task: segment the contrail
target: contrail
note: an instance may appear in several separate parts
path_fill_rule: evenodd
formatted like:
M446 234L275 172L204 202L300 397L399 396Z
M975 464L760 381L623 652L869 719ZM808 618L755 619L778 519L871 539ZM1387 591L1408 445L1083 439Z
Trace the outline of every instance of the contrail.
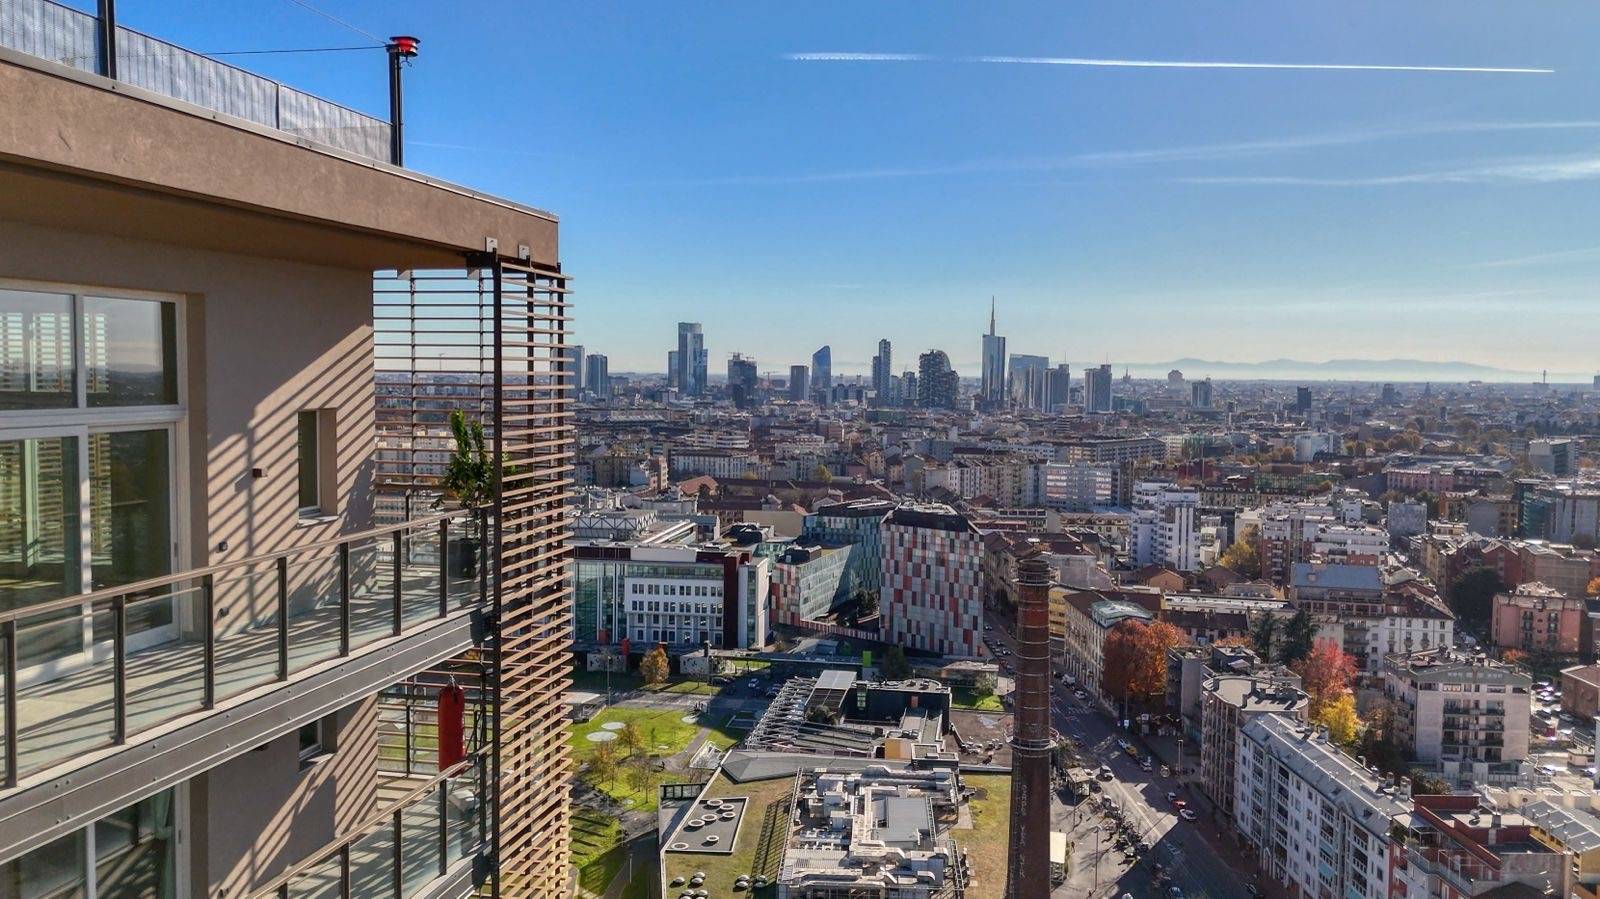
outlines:
M897 53L825 52L786 53L783 58L793 61L852 62L936 62L1138 68L1306 70L1325 71L1379 71L1402 72L1515 74L1552 74L1555 70L1551 68L1351 64L1272 63L1252 62L1116 59L1065 57L994 56L962 56L946 57L924 54Z

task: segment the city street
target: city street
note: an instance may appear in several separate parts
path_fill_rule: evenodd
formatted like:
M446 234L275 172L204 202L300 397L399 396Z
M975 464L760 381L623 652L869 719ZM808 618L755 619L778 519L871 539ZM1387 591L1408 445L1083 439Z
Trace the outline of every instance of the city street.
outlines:
M1067 883L1053 892L1057 896L1118 899L1126 893L1138 899L1167 895L1153 883L1158 862L1187 899L1247 899L1255 867L1239 853L1229 834L1212 820L1209 803L1176 777L1161 777L1159 758L1148 772L1118 744L1119 738L1131 741L1144 757L1152 754L1139 738L1116 728L1111 717L1088 702L1076 700L1068 686L1052 676L1052 724L1064 738L1078 738L1085 767L1111 766L1113 781L1096 780L1101 790L1077 806L1057 805L1052 825L1074 843L1072 870ZM1103 795L1113 799L1150 849L1130 867L1111 845L1113 830L1100 805ZM1003 666L1014 658L1015 644L1003 615L988 615L985 637ZM1165 795L1173 791L1197 813L1196 821L1183 821Z

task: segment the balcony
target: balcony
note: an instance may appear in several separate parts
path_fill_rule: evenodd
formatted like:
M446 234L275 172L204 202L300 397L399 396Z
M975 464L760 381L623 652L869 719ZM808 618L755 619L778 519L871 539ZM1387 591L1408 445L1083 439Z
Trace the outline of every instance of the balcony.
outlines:
M293 137L371 159L389 162L391 124L221 62L120 26L115 29L116 80L141 89L282 132ZM103 68L97 17L48 0L3 0L0 4L0 46L92 74L107 75Z
M351 826L332 843L317 850L250 895L259 899L271 897L319 897L325 899L380 896L401 899L462 894L471 880L473 861L488 840L491 810L486 786L491 765L487 744L488 719L482 696L469 697L470 719L465 732L467 759L443 771L438 770L433 718L419 719L418 713L432 708L432 690L409 682L387 691L380 703L380 715L389 719L378 740L378 782L375 812Z
M0 613L0 636L3 640L5 786L10 788L48 770L153 736L237 704L256 700L314 676L335 677L339 666L367 647L421 633L482 603L486 573L476 562L480 526L463 513L447 513L213 567L187 571Z

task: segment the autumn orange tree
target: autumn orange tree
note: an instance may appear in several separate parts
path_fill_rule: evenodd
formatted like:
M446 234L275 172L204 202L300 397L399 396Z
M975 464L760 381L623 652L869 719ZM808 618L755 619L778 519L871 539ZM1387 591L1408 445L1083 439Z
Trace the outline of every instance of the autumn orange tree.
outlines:
M1587 595L1593 597L1600 597L1600 577L1596 577L1588 582L1586 590Z
M1164 697L1166 689L1168 651L1186 642L1184 634L1168 622L1149 622L1130 620L1116 625L1106 636L1103 652L1103 682L1108 693L1115 699L1149 704Z
M1356 671L1354 659L1332 640L1318 640L1307 657L1291 666L1302 679L1302 687L1310 698L1309 716L1314 720L1320 717L1325 707L1350 694Z

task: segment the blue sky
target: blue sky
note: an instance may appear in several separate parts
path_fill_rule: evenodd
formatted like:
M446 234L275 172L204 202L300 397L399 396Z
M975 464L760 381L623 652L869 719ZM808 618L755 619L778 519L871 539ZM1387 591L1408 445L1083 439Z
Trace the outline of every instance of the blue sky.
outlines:
M756 355L762 370L783 371L830 342L837 371L865 370L879 336L895 341L898 369L930 346L945 349L962 373L974 375L991 293L1011 349L1072 362L1354 357L1453 360L1585 374L1600 367L1595 287L1600 270L1600 87L1594 53L1600 7L1591 3L1352 2L1348 0L939 4L877 2L781 4L307 1L363 31L420 35L423 54L407 77L408 165L561 214L564 265L577 276L580 342L611 357L611 371L663 369L677 320L703 321L715 372L733 350ZM288 0L217 0L204 4L122 0L122 22L200 51L361 44L365 38ZM239 64L375 114L387 110L381 52L238 57ZM1554 69L1551 73L1101 67L970 61L978 56ZM917 62L793 59L805 53L919 54Z

